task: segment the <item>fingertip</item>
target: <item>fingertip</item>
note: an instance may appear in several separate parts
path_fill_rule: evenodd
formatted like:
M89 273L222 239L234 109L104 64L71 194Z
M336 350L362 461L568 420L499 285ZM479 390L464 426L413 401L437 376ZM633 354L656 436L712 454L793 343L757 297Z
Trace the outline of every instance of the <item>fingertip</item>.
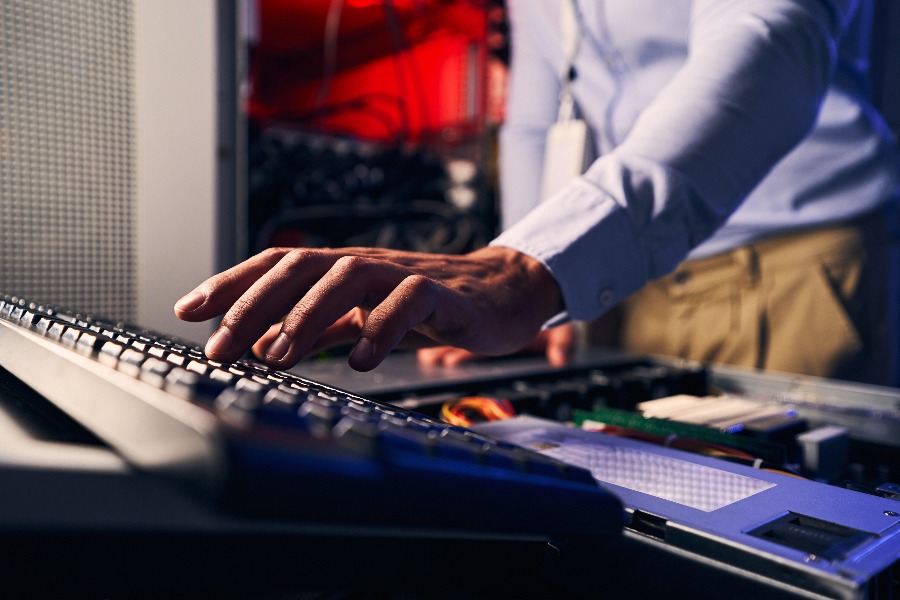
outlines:
M257 345L251 346L251 351L255 358L260 361L265 361L265 347L261 348Z
M234 340L232 333L228 327L222 326L211 336L206 345L204 351L207 357L215 359L225 358L232 348Z
M381 360L373 361L374 355L374 345L372 341L365 337L360 337L352 349L348 357L348 364L354 369L358 371L369 371L379 364Z
M271 326L253 345L251 349L253 353L259 360L264 361L266 360L267 351L278 336L281 331L281 323L276 323Z
M265 351L266 360L275 363L280 363L284 361L292 348L292 343L290 338L284 333L280 333Z
M205 294L197 290L194 290L177 301L174 306L175 315L181 318L185 318L205 304L207 298Z
M383 362L394 348L388 344L378 343L366 337L361 337L350 353L348 360L348 364L355 370L364 372L373 370Z

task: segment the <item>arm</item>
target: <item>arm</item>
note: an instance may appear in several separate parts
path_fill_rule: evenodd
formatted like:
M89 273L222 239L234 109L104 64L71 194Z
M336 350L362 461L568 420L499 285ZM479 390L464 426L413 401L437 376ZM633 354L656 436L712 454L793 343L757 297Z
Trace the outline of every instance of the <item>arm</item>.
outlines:
M493 242L529 254L547 265L560 284L569 318L591 320L650 280L671 271L688 253L721 226L768 171L811 129L834 68L837 41L857 2L827 2L823 0L698 0L695 4L690 37L690 54L685 64L641 114L625 141L600 159L577 181L536 209Z
M423 334L432 340L486 354L506 353L524 346L548 318L565 308L573 318L591 319L650 279L665 273L727 218L757 181L803 136L813 122L833 67L835 41L852 4L809 0L711 0L697 5L690 61L641 118L621 147L597 161L585 175L503 234L491 247L459 258L369 249L315 250L272 249L204 282L175 306L179 318L201 321L225 313L221 326L207 344L207 355L219 360L234 360L286 314L281 332L267 351L267 362L278 369L292 366L321 340L360 338L349 359L352 367L371 370L410 333ZM343 316L356 306L371 310L361 330Z

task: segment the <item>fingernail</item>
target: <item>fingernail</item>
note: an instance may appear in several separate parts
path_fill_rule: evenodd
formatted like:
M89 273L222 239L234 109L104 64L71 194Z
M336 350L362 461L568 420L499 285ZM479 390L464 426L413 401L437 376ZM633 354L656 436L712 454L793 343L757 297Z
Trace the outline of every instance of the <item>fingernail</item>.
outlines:
M289 337L283 333L280 333L274 341L268 348L266 351L266 357L273 360L283 360L288 353L291 347L291 341Z
M227 327L220 327L211 337L208 341L205 348L205 352L207 356L218 355L223 354L229 351L232 345L233 337L230 331Z
M205 302L206 298L205 295L198 291L193 291L180 299L175 305L175 309L184 312L190 312L195 310L201 306Z
M361 336L351 351L348 358L353 362L362 363L368 362L371 358L373 354L373 345L371 341L364 337Z

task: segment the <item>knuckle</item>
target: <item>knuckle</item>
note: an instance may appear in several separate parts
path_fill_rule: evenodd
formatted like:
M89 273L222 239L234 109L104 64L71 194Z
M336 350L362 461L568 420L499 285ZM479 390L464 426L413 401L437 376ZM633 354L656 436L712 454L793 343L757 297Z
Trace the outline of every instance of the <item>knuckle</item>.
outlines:
M291 267L296 266L309 261L316 254L313 250L306 248L292 248L290 249L282 249L285 251L280 261L279 262Z
M308 319L310 311L306 303L301 303L293 307L283 321L281 327L281 332L290 337L295 337L302 323Z
M240 277L238 273L231 271L226 271L208 280L206 284L209 292L222 288L229 288L238 284Z
M368 316L367 312L361 308L357 307L351 311L350 322L354 325L361 329L364 327L366 321Z
M293 250L292 248L280 247L272 247L265 250L261 253L263 258L267 260L278 260L282 258Z
M432 294L435 290L435 284L432 280L425 276L420 274L411 274L404 279L401 285L406 293L418 295L423 294Z
M246 316L252 312L253 308L253 302L243 297L235 301L224 317L221 324L232 328L244 320Z
M357 256L349 255L347 256L343 256L335 261L333 269L337 272L343 275L350 275L358 272L362 269L365 268L368 263L367 259Z

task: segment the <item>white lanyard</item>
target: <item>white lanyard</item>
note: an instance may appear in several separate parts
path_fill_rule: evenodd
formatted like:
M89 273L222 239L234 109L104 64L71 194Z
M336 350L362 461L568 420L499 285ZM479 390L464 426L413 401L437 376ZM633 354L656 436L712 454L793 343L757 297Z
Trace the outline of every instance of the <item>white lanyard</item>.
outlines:
M577 54L580 40L580 33L576 10L575 0L561 0L560 5L561 10L560 17L560 23L564 56L564 64L562 73L560 74L561 88L559 100L560 102L558 116L558 121L566 121L574 118L574 100L571 89L575 74L574 67L575 58Z
M580 34L576 10L575 0L561 0L561 28L563 47L565 58L564 70L560 75L560 89L558 121L548 128L545 145L540 197L542 201L547 199L568 184L585 170L592 161L593 153L590 131L584 120L575 117L575 104L572 92L572 85L575 78L574 62L578 49Z

